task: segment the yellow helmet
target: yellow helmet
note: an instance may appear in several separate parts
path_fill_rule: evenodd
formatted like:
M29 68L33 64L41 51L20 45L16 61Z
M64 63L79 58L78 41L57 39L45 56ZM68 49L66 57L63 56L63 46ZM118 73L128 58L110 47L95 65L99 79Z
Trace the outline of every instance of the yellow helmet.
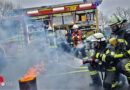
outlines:
M111 38L110 40L109 38L109 43L114 46L116 46L117 42L116 38Z

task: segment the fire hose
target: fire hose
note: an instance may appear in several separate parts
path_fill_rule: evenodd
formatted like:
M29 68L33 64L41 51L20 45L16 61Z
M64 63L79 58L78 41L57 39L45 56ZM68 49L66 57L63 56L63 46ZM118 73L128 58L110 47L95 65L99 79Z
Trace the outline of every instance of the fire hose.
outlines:
M99 59L92 58L92 59L83 60L83 64L89 63L93 66L92 67L96 68L98 64L99 68L99 70L101 73L102 81L104 76L103 75L103 69L101 68L102 64L101 60L100 62Z

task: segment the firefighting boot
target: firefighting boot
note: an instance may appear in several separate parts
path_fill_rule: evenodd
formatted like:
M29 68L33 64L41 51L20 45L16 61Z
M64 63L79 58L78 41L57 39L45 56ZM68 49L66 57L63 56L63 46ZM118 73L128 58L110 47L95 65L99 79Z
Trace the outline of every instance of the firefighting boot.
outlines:
M119 82L117 86L118 87L123 87L126 83L126 79L124 75L120 74L118 82Z
M92 80L92 81L93 82L88 85L96 87L94 86L98 87L101 87L102 86L102 82L101 79L99 75L99 73L98 73L94 75L90 75Z
M130 87L130 77L127 77L128 83Z
M102 82L98 71L89 64L88 66L89 72L92 82L90 85L91 86L98 86L98 87L102 86Z

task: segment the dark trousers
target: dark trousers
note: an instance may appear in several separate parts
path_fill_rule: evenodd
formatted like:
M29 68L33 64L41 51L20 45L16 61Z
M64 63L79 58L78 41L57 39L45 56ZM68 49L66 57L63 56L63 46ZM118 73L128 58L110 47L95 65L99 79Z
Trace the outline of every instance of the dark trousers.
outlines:
M118 72L119 72L125 75L127 78L129 84L130 86L130 59L128 58L124 59L120 60L120 61L117 65L116 67Z
M119 81L119 79L120 73L119 73L116 71L105 71L105 76L103 82L103 86L104 88L109 90L112 89L112 84Z
M95 86L102 86L102 82L101 78L99 74L99 71L95 68L93 68L89 63L88 67L90 76L92 80L92 84Z

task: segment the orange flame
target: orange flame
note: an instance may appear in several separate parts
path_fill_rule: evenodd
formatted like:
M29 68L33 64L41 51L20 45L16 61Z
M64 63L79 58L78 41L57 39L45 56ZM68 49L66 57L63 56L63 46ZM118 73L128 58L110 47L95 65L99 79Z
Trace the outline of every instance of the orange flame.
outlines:
M39 75L40 75L41 70L42 71L46 71L46 68L44 66L44 62L42 61L40 65L38 64L37 64L33 67L31 67L28 71L24 76L24 77L20 79L20 82L24 82L33 80L34 79Z

